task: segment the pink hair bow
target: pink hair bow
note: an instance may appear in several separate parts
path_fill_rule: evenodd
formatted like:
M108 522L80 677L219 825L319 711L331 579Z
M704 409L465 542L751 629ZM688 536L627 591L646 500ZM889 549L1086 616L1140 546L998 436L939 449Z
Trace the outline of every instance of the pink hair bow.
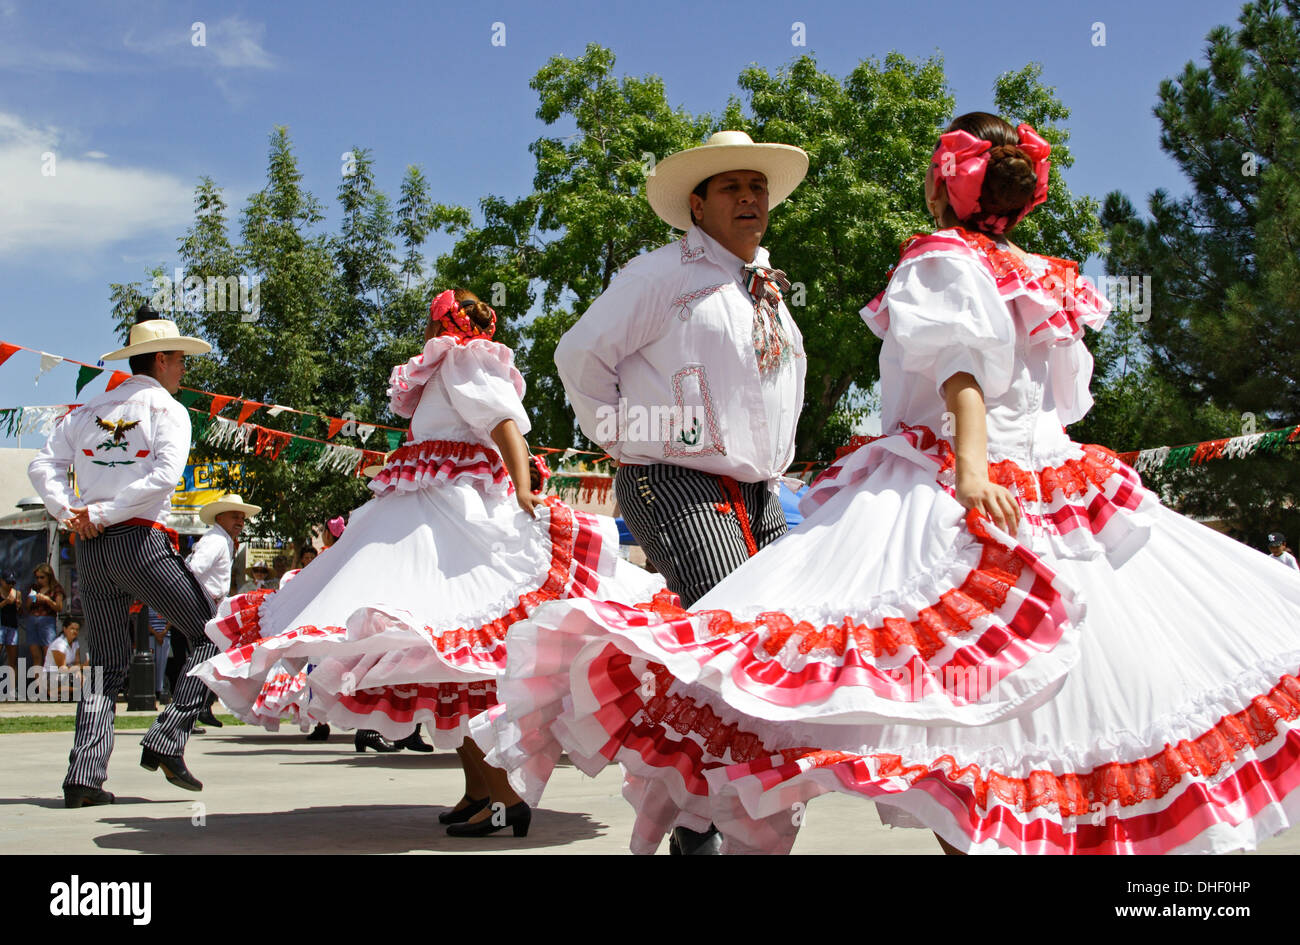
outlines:
M496 312L489 307L491 314L491 324L485 329L479 329L463 311L452 290L445 290L433 299L430 308L430 319L442 325L444 333L455 337L462 341L466 341L472 338L484 338L489 339L494 335L496 324Z
M943 134L932 158L930 174L935 183L942 178L947 192L949 204L959 220L970 220L981 212L979 199L988 165L988 154L993 145L960 129ZM1035 192L1029 203L1014 217L991 215L976 219L978 223L995 233L1002 233L1047 199L1050 165L1050 145L1027 123L1017 126L1018 144L1032 162L1037 180Z
M326 522L326 527L332 536L337 539L341 536L345 528L346 523L343 517L339 516L331 519Z

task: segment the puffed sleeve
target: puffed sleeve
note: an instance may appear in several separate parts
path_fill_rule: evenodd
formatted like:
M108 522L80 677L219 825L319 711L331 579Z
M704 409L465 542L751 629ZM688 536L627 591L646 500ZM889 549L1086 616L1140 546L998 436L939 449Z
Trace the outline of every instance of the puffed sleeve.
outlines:
M988 400L1007 392L1013 378L1016 335L1013 317L990 275L974 260L938 253L901 261L879 302L861 312L875 333L892 335L902 352L904 369L931 378L941 398L943 384L959 371L973 375Z
M501 421L513 419L525 435L531 427L522 403L524 381L518 370L514 368L509 349L494 342L472 341L448 351L441 365L439 379L444 386L452 406L466 423L488 435Z

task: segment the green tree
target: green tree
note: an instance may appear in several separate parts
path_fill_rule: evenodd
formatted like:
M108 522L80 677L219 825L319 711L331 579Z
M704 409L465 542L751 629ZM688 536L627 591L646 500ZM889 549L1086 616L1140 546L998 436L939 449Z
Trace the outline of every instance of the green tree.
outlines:
M525 402L533 422L533 443L561 446L583 442L555 371L552 355L560 337L607 286L620 268L638 253L661 246L672 238L671 229L654 215L644 197L645 175L657 159L702 142L711 120L670 107L662 81L657 76L615 78L613 52L591 43L580 58L552 57L530 81L539 98L538 117L549 126L560 124L575 131L562 137L542 137L529 146L537 165L532 194L512 202L496 196L482 202L483 227L452 224L463 234L450 254L438 261L438 274L444 285L456 280L471 287L500 283L505 304L494 306L519 333L505 332L502 341L520 341L519 362L530 386ZM541 310L525 320L536 299Z
M280 127L271 136L266 187L251 196L241 218L241 245L231 246L225 236L224 204L212 199L210 181L199 186L195 224L181 242L181 260L192 274L250 272L260 276L260 311L253 321L236 312L206 313L199 332L214 345L210 368L197 376L214 390L269 404L283 404L336 416L356 405L355 389L337 383L354 369L332 345L341 337L340 324L350 313L340 315L336 307L339 291L330 239L313 231L322 220L321 206L304 186L286 129ZM313 451L294 443L277 460L227 448L217 448L198 441L197 455L243 463L248 477L242 489L265 510L253 523L254 532L292 538L307 535L312 526L363 501L366 493L361 481L312 465ZM259 413L257 424L321 438L328 432L318 422L287 412L273 418Z
M1140 326L1152 373L1176 394L1144 446L1203 440L1292 425L1300 418L1300 385L1294 353L1300 349L1300 137L1300 83L1294 65L1300 58L1300 3L1265 1L1245 4L1235 30L1223 25L1210 32L1205 64L1187 63L1180 77L1162 82L1155 112L1161 123L1161 146L1179 164L1192 189L1182 198L1158 190L1149 197L1146 220L1119 194L1108 200L1108 265L1113 272L1152 276L1151 318ZM1294 534L1299 528L1300 468L1292 457L1256 454L1244 461L1218 461L1171 479L1185 512L1230 519L1245 539L1261 545L1264 532L1280 527Z
M797 144L810 154L809 174L789 201L773 212L766 242L775 262L806 287L806 304L790 306L803 333L808 357L808 379L796 453L802 459L829 459L865 413L866 393L879 378L879 341L862 323L857 312L884 287L903 240L934 227L924 205L924 176L940 130L953 116L953 102L939 58L916 63L895 52L882 62L865 60L842 81L818 69L814 58L805 55L774 75L752 66L739 77L752 118L733 100L722 119L725 126L747 129L756 140ZM1054 146L1050 199L1016 229L1016 240L1029 250L1083 260L1100 246L1095 200L1072 197L1062 175L1073 162L1064 123L1070 112L1040 80L1041 66L1032 64L995 80L993 109L1014 123L1027 120Z

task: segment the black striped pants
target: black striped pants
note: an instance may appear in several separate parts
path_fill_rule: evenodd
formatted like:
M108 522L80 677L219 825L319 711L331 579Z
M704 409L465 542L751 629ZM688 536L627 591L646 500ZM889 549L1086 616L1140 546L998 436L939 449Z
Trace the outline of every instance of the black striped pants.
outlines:
M182 754L197 715L203 710L208 690L202 681L187 674L193 667L216 654L216 648L203 633L206 622L214 615L209 599L162 530L136 525L113 525L95 538L76 542L77 568L86 621L80 638L91 665L103 666L103 686L87 687L77 708L75 736L64 786L100 787L107 778L107 767L114 740L115 695L124 682L134 648L134 622L128 610L133 600L140 600L180 630L190 643L190 654L171 701L142 739L142 745L165 755Z
M678 594L687 608L751 556L736 511L722 511L731 500L722 478L683 467L665 464L623 465L617 471L614 484L621 514L649 560L664 577L670 590ZM746 510L754 544L760 549L785 533L788 527L779 501L765 483L737 483Z

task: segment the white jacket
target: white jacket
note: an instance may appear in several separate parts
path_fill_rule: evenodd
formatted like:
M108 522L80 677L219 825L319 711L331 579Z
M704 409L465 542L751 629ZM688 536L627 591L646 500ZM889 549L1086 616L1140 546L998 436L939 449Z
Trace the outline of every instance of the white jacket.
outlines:
M134 375L113 390L104 392L64 417L28 468L29 478L51 515L61 522L71 517L71 508L86 506L95 525L107 526L136 518L164 524L173 492L182 475L191 445L191 426L187 410L155 379L146 375ZM76 473L76 494L66 474L70 466Z
M792 341L792 356L768 377L761 377L752 340L754 304L743 283L743 262L698 228L692 228L682 239L631 261L561 340L554 354L559 374L583 432L622 463L669 463L746 482L775 481L793 461L796 427L803 399L806 364L801 335L784 303L780 307L781 324ZM768 252L760 247L753 262L768 267Z

